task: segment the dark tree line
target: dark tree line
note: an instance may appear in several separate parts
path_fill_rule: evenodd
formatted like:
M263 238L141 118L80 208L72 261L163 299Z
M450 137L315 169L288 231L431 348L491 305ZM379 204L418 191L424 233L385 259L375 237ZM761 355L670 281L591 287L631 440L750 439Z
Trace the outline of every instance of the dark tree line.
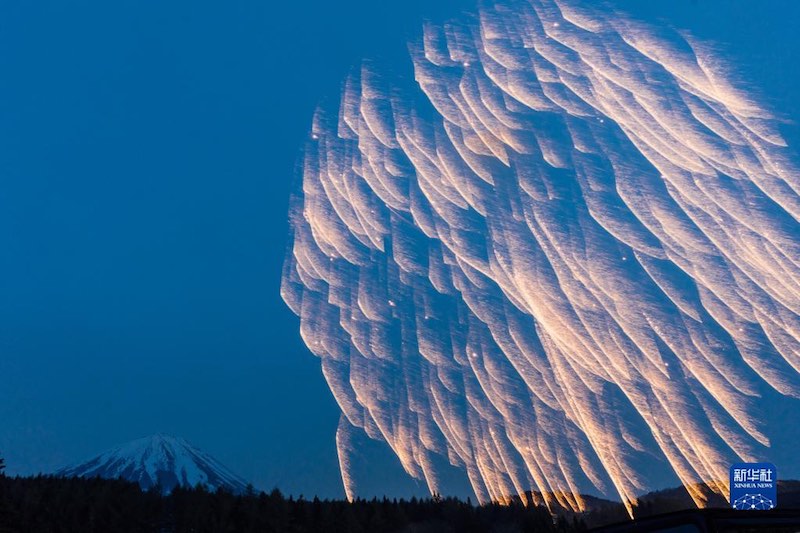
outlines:
M222 490L212 492L201 486L193 488L178 488L168 495L162 495L160 490L144 491L136 484L121 480L62 478L49 476L9 477L3 474L4 461L0 457L0 533L116 532L201 533L233 532L288 533L561 533L583 531L587 528L627 520L629 516L621 503L593 498L586 500L590 511L580 514L561 511L555 516L543 507L516 502L509 505L475 505L450 498L357 500L353 502L285 497L276 489L269 493L257 492L251 488L244 494L238 496ZM637 518L695 507L683 489L670 489L642 496L633 511ZM800 507L800 482L790 481L778 486L783 507ZM709 505L728 508L725 500L709 496ZM533 494L527 494L528 503L538 500Z
M0 532L50 533L65 532L182 532L347 533L499 533L568 532L585 530L583 523L575 518L554 518L545 508L524 506L520 504L476 506L451 498L397 500L381 499L348 501L287 498L277 490L267 493L251 491L241 496L222 491L210 492L202 487L177 489L164 497L157 491L143 491L135 484L120 480L61 478L46 476L12 478L0 475Z

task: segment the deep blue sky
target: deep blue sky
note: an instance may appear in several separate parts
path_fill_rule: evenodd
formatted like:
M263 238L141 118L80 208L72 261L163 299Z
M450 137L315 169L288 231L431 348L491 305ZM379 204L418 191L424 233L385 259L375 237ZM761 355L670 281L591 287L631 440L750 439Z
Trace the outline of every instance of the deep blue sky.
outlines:
M377 57L405 73L405 42L425 17L438 19L472 6L472 1L319 1L297 2L177 0L13 1L0 2L0 329L0 450L11 474L49 471L119 443L159 431L185 436L264 489L277 485L289 492L341 496L333 438L339 414L316 362L299 340L298 323L279 298L280 271L287 233L286 213L295 165L316 103L335 96L343 76L361 57ZM791 0L757 3L740 0L665 0L658 2L615 2L647 21L661 18L714 42L771 106L792 120L800 116L798 73L800 8ZM796 140L796 125L787 125L788 138Z

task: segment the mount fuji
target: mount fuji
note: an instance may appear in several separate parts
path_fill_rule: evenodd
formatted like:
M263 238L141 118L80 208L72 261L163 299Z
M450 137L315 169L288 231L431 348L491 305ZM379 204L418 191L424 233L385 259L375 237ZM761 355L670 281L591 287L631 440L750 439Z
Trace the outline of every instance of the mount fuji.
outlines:
M210 490L222 488L238 494L244 492L248 483L232 472L215 459L198 449L182 438L160 434L155 435L135 440L110 450L82 463L64 468L56 472L56 476L71 477L98 477L110 479L122 478L129 481L138 483L142 489L148 490L159 485L163 493L170 493L176 486L193 487L199 484L205 485Z

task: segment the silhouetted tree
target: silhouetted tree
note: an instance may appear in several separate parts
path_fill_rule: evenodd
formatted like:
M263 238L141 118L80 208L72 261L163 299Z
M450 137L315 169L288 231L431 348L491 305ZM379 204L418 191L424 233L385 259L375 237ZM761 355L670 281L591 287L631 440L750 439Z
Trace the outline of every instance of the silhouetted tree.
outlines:
M459 500L436 495L435 499L390 500L386 498L381 499L346 501L284 497L277 489L268 494L250 489L240 496L221 489L210 492L206 486L186 487L177 486L169 495L155 490L142 491L138 485L121 480L88 479L41 476L22 478L1 476L0 481L0 531L50 532L55 531L105 532L212 533L221 531L286 533L313 533L321 531L336 533L418 533L431 532L488 533L493 532L548 533L580 531L585 529L581 519L571 514L554 523L553 516L544 507L524 506L520 501L507 506L495 505L473 506Z

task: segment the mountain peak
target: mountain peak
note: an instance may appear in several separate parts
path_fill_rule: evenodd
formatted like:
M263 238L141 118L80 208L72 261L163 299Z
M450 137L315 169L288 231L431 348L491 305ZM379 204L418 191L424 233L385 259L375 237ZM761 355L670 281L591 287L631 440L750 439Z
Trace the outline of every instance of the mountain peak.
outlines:
M211 490L223 488L238 494L245 490L247 483L209 455L193 446L183 438L161 433L157 433L152 435L131 441L101 454L85 462L59 470L56 475L67 477L97 477L114 479L121 478L138 483L145 491L159 485L164 493L170 492L177 486L194 486L201 483Z

